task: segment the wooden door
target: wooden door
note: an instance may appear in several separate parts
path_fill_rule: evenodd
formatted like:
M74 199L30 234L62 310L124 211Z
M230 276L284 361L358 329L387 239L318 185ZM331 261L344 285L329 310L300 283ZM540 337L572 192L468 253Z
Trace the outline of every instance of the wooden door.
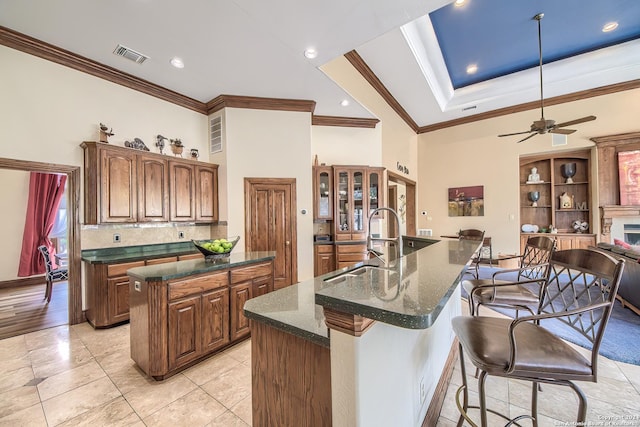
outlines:
M276 251L273 270L275 290L285 287L297 281L297 256L295 202L296 187L293 179L264 178L266 179L245 178L245 251Z
M202 348L205 353L225 345L229 342L229 291L227 287L202 294Z
M101 150L101 173L100 222L107 223L124 223L137 221L136 172L136 158L135 153L125 153L118 151Z
M211 166L199 165L195 167L196 190L195 196L196 208L196 221L201 222L213 222L218 221L218 193L217 166Z
M169 304L168 317L168 328L169 332L168 345L169 371L183 365L198 357L201 353L201 299L200 295L180 301Z
M165 221L169 221L169 177L168 164L167 160L148 156L138 155L137 171L138 177L137 181L138 185L138 221L142 222Z
M171 182L170 187L170 221L195 221L195 174L194 165L190 164L170 161L169 164L170 172L169 174Z

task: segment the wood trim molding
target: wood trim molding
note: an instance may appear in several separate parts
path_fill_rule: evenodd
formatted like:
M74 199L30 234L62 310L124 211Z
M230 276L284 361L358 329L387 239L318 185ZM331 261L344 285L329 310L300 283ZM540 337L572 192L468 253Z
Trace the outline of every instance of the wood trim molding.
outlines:
M68 230L69 278L68 282L69 312L69 325L85 322L85 318L82 309L81 270L80 207L80 188L81 178L80 167L19 160L4 158L0 158L0 168L16 170L50 173L62 173L67 175L68 219Z
M365 333L375 322L374 320L357 315L337 311L327 307L324 307L325 324L330 328L356 337L359 337Z
M458 340L456 337L453 342L447 359L444 366L443 371L437 384L434 393L421 427L429 427L437 425L437 423L444 401L449 384L453 373L459 350Z
M316 102L309 100L286 99L274 98L268 98L247 96L225 95L220 95L206 103L206 114L211 114L227 107L238 108L285 111L302 112L314 113Z
M92 60L5 27L0 26L0 44L74 69L141 92L206 115L206 104L158 85L123 72L111 67Z
M418 134L430 132L450 127L471 123L477 121L530 110L537 109L540 105L540 100L489 111L474 115L420 127L417 131ZM619 92L640 88L640 79L628 81L581 91L549 98L544 100L545 107L566 103L609 94Z
M599 137L590 138L598 147L617 146L615 147L636 143L640 143L640 132L631 132L633 133L628 133L611 135Z
M380 119L360 118L346 117L330 116L326 116L312 115L312 125L323 126L351 127L362 128L375 128Z
M1 281L0 284L0 289L7 288L11 288L29 286L43 284L46 282L45 275L40 275L38 276L34 276L23 278L19 278L11 280Z
M362 58L355 50L350 51L343 55L364 78L380 95L387 103L405 122L414 132L418 133L419 127L407 112L393 96Z

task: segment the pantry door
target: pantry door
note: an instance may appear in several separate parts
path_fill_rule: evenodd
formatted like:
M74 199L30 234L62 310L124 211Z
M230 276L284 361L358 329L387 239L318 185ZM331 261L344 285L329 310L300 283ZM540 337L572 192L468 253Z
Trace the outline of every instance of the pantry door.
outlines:
M296 199L296 179L282 178L245 178L245 251L275 251L276 255L274 262L274 288L279 289L297 282L297 260Z

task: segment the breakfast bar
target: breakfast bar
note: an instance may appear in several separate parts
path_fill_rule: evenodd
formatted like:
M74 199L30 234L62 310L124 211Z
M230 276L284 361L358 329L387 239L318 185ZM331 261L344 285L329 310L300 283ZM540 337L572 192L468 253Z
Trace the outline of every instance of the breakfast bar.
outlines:
M461 313L459 282L471 258L479 249L481 242L453 240L434 240L425 247L386 264L372 261L336 271L248 301L244 307L245 315L251 319L253 420L255 425L345 425L355 426L376 425L422 425L424 420L436 419L455 358L454 336L450 320Z

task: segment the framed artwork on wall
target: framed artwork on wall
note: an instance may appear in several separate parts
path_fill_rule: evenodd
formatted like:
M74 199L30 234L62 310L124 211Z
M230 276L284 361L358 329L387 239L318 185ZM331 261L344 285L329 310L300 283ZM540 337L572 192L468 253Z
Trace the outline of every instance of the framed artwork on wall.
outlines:
M484 216L484 186L470 186L468 187L461 187L449 188L448 193L448 216Z
M618 153L618 164L620 192L620 205L640 205L640 150L636 150L634 151L623 151Z

